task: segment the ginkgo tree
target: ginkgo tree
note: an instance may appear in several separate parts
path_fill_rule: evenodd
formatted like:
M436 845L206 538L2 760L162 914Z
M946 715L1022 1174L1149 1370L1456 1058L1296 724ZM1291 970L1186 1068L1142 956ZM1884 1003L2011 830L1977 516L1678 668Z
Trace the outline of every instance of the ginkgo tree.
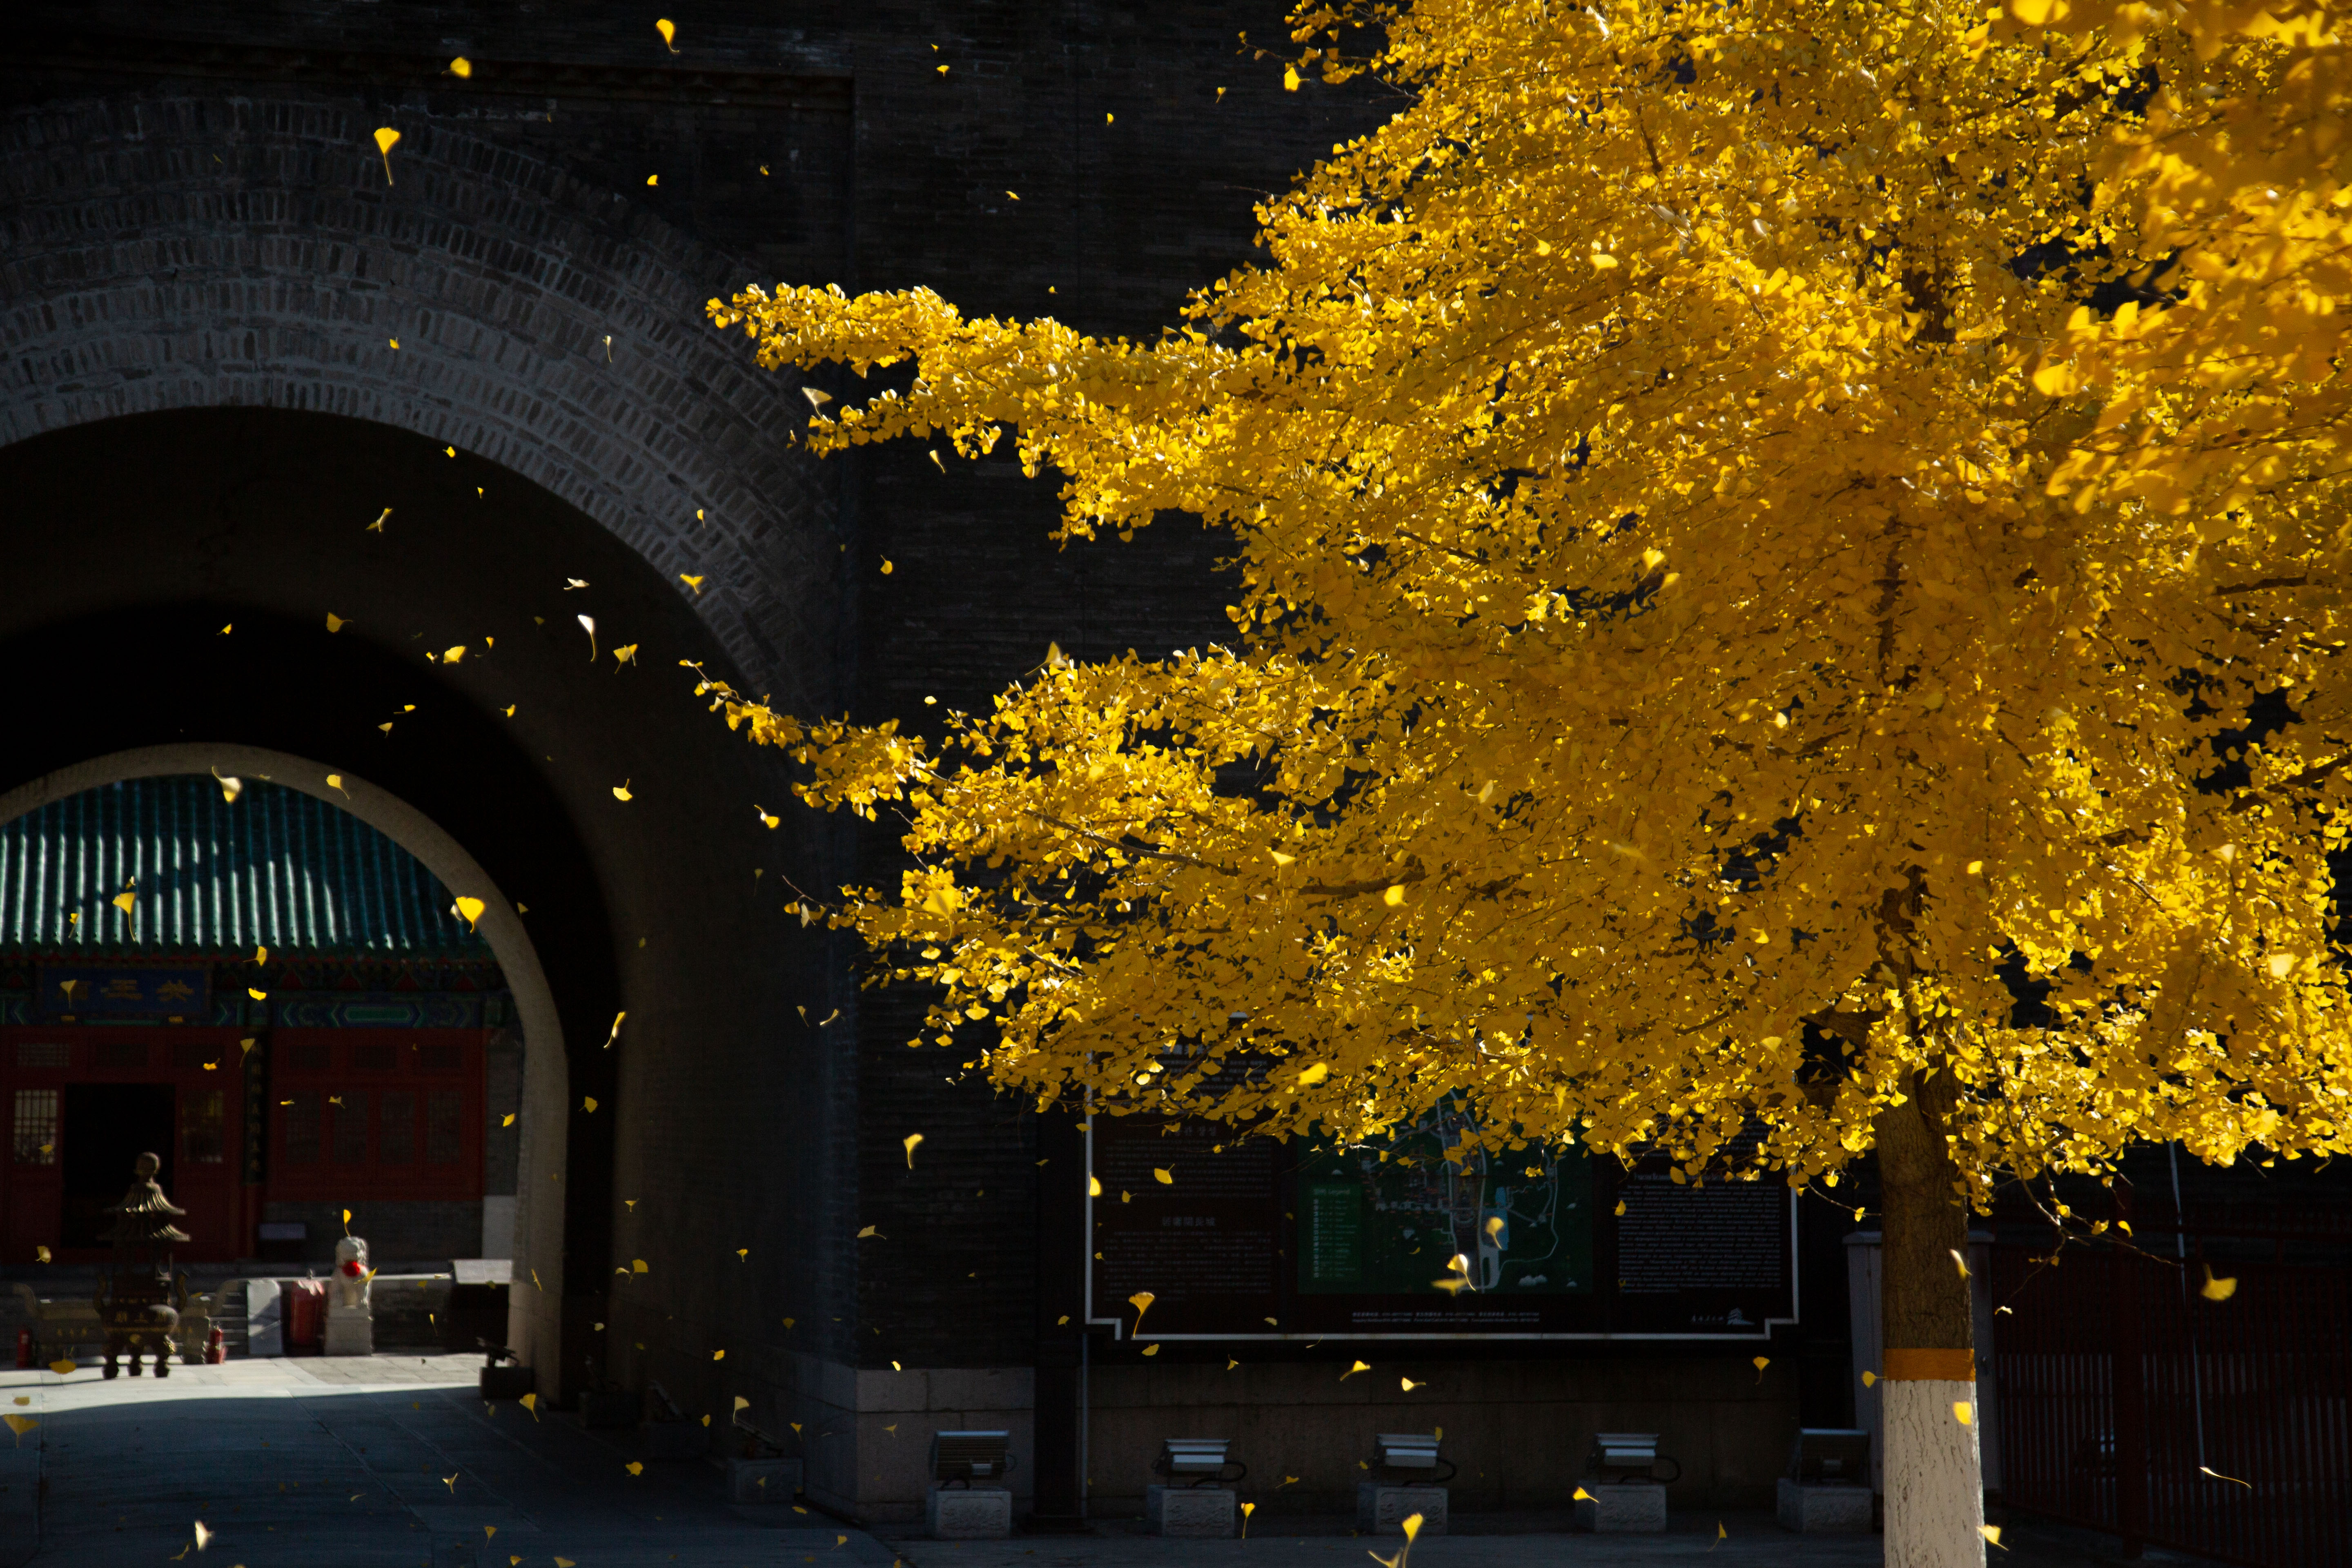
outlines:
M1263 262L1213 281L1159 342L1101 341L1055 322L967 319L934 293L751 289L710 310L767 364L897 370L810 423L817 449L914 436L1059 474L1066 540L1201 519L1229 539L1239 587L1223 645L1079 665L1055 655L979 713L947 713L929 736L781 713L705 681L728 722L806 763L808 800L902 821L911 869L831 910L935 995L925 1034L1024 1094L1370 1142L1451 1105L1489 1150L1582 1148L1824 1186L1874 1149L1883 1194L1885 1468L1890 1563L1981 1559L1965 1220L2006 1179L2109 1171L2135 1140L2171 1140L2210 1162L2347 1149L2352 1058L2327 856L2344 838L2345 319L2352 208L2339 5L1979 6L1949 0L1734 0L1709 6L1433 0L1406 10L1298 12L1291 71L1386 78L1405 106L1260 208Z

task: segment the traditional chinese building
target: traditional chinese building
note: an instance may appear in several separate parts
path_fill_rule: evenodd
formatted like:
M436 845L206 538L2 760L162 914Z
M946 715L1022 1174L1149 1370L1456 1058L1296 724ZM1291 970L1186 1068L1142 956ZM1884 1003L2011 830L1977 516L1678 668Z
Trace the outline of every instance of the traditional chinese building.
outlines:
M256 779L232 792L209 776L135 779L76 795L0 826L0 1089L9 1114L8 1158L0 1173L5 1261L99 1259L125 1173L142 1152L160 1156L163 1186L186 1211L184 1259L325 1259L347 1209L381 1258L425 1259L509 1254L520 1048L501 971L443 886L394 841L328 803Z

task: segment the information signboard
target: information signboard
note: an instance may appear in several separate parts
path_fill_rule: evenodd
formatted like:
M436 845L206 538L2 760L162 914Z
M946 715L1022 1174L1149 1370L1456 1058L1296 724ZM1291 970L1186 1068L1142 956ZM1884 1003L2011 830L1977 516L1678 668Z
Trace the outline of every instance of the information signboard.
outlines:
M1146 1340L1517 1338L1759 1339L1797 1317L1793 1193L1769 1181L1675 1182L1669 1174L1587 1157L1475 1156L1465 1165L1444 1158L1455 1132L1439 1115L1377 1147L1236 1139L1230 1129L1201 1122L1097 1115L1087 1131L1090 1167L1101 1192L1090 1199L1090 1321Z

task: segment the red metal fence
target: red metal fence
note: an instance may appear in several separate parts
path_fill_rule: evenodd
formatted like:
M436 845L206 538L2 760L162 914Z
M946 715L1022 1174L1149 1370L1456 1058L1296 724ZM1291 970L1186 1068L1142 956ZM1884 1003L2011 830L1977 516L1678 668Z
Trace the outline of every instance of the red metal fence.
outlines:
M2217 1228L2137 1236L2138 1249L2002 1243L1993 1249L1994 1354L2003 1500L2012 1507L2122 1536L2266 1568L2352 1568L2352 1277L2340 1238L2246 1230L2216 1215ZM2210 1300L2200 1292L2207 1268L2237 1283L2226 1300Z

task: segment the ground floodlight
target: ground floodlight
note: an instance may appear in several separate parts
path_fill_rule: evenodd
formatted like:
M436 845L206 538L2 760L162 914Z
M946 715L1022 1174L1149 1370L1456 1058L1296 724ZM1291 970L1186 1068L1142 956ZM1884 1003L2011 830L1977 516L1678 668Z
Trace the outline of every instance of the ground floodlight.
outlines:
M942 1484L1000 1480L1012 1468L1009 1431L939 1431L933 1435L930 1454L930 1468L933 1481Z
M1165 1438L1162 1450L1153 1468L1156 1472L1168 1478L1171 1483L1179 1482L1196 1488L1214 1486L1226 1481L1237 1481L1246 1474L1246 1468L1226 1458L1229 1438ZM1226 1472L1229 1468L1239 1473L1228 1476Z
M1804 1428L1800 1431L1790 1458L1789 1478L1803 1483L1835 1483L1865 1484L1869 1481L1870 1435L1863 1429Z
M1615 1483L1678 1479L1681 1467L1670 1458L1662 1462L1675 1466L1672 1478L1659 1475L1658 1433L1596 1433L1587 1461L1589 1471L1607 1482Z
M1457 1468L1450 1462L1443 1459L1439 1453L1439 1437L1433 1434L1403 1434L1383 1433L1375 1436L1375 1468L1393 1479L1438 1485L1452 1478Z

